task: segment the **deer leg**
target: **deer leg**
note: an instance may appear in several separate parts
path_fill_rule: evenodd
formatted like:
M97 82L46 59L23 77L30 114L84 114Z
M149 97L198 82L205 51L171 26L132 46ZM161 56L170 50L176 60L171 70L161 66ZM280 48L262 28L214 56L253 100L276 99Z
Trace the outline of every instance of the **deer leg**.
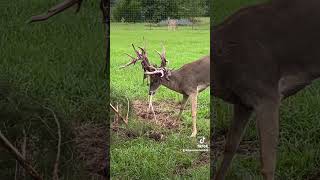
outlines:
M279 127L278 123L279 113L280 99L277 99L273 101L265 101L259 104L256 108L257 120L257 124L259 133L260 143L260 150L261 170L264 180L274 180L274 175L276 164L276 151L278 143Z
M251 109L243 105L237 104L235 104L234 107L233 111L234 111L233 117L233 121L228 132L227 140L226 141L224 155L222 163L218 171L215 179L218 180L223 180L234 156L241 140L241 138L244 132L246 126L252 113Z
M179 113L177 120L178 121L180 121L181 115L182 117L183 110L184 110L186 105L189 98L189 96L187 95L183 95L183 99L182 99Z
M198 92L197 92L191 95L191 103L192 119L192 132L191 137L195 137L197 133L196 122L197 106L197 98Z

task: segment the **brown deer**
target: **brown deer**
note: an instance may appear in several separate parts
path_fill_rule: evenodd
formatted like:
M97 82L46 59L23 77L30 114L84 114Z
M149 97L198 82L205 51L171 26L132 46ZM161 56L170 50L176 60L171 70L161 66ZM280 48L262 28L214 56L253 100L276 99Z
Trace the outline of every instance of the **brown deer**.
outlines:
M298 92L320 76L320 36L319 32L320 28L320 1L316 0L275 0L270 2L241 9L217 26L212 28L211 43L213 45L211 49L211 55L214 60L212 64L212 91L213 95L233 104L234 111L232 123L228 133L223 160L219 169L215 176L215 180L221 180L225 178L228 169L235 154L242 136L251 114L255 111L260 143L260 148L261 172L265 180L273 180L274 178L276 163L276 151L278 143L279 129L279 107L282 100Z
M169 19L168 17L168 30L170 30L170 29L174 31L176 30L177 24L177 20L175 19Z
M132 61L121 67L125 67L135 63L139 60L141 60L142 67L144 71L144 74L150 76L149 94L151 97L155 94L157 89L162 85L170 89L183 95L179 114L177 119L180 120L182 113L189 98L191 99L192 123L192 132L191 137L195 137L197 133L196 122L197 104L197 100L198 94L205 89L210 86L210 57L206 56L196 61L183 65L180 69L176 70L171 70L166 68L167 63L166 54L164 46L162 53L158 52L161 59L161 63L160 67L152 66L149 61L145 49L139 47L141 51L137 51L133 45L132 45L136 53L137 57L133 57L129 55L132 59Z

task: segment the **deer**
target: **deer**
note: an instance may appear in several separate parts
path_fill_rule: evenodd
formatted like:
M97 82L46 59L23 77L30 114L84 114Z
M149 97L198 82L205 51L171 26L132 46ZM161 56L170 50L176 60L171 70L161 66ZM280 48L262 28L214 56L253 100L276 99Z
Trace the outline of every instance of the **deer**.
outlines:
M167 68L166 66L168 62L166 57L166 53L164 45L161 53L156 51L159 55L161 60L161 64L158 68L155 64L154 66L150 64L145 48L139 47L140 51L136 50L135 46L132 43L132 46L136 54L136 58L128 54L127 54L131 59L131 61L125 65L120 67L123 68L135 63L140 60L144 74L144 79L148 75L150 80L149 87L149 91L150 101L155 94L158 88L162 85L169 89L174 91L183 95L179 112L176 122L180 120L188 100L191 99L192 123L192 133L190 137L195 137L197 133L196 121L197 107L197 100L198 94L210 86L210 56L205 56L193 62L184 65L180 68L176 70L172 70Z
M264 180L273 180L275 175L277 149L279 138L279 109L282 101L300 91L320 77L320 36L319 32L320 28L320 1L314 0L275 0L267 3L248 6L237 11L222 22L212 28L211 35L211 55L214 60L211 65L212 91L214 97L219 98L233 105L233 118L227 136L223 158L214 178L216 180L223 180L234 157L251 115L255 112L260 146L261 173Z
M170 29L174 31L176 30L177 24L177 20L175 19L169 19L168 17L168 30L170 30Z

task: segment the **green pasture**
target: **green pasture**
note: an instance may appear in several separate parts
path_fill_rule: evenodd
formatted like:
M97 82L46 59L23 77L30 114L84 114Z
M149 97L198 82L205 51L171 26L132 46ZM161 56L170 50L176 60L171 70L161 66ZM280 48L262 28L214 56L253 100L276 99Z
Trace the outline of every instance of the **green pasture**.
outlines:
M280 114L280 143L278 149L278 157L276 175L276 179L283 180L295 180L316 179L320 179L320 92L320 84L317 80L314 84L300 92L296 95L285 100L284 101L281 107ZM237 155L233 162L231 169L227 177L228 180L241 179L250 179L254 180L261 179L259 167L260 168L259 154L258 152L250 156ZM240 8L249 5L265 1L263 0L230 0L227 2L223 0L215 0L214 2L212 14L215 25L219 24L222 20ZM228 129L232 113L232 107L220 100L218 108L212 107L216 109L217 117L214 121L216 124L216 133L220 134ZM254 116L243 139L256 141L258 139L255 125ZM220 157L218 163L222 159Z
M191 134L191 111L189 105L184 112L182 119L183 123L181 128L177 130L171 130L159 127L140 120L131 112L129 119L129 125L128 129L136 135L133 137L125 137L113 132L111 138L111 174L113 179L177 179L181 178L202 179L209 179L209 163L197 163L203 154L196 152L181 152L185 148L196 148L197 140L189 137ZM116 103L117 101L123 103L123 110L127 97L131 102L134 100L140 100L147 101L148 93L148 85L142 83L143 72L140 63L125 69L119 69L120 66L125 64L131 60L124 53L134 54L131 44L132 42L137 46L144 46L143 38L146 40L149 59L153 64L160 64L160 58L153 49L162 50L161 43L165 44L169 68L177 69L186 63L194 61L209 54L210 41L209 40L209 18L203 18L201 25L195 26L193 30L191 27L179 27L177 31L168 31L166 27L150 27L143 24L133 24L111 23L111 65L110 74L111 96L111 102ZM198 105L198 117L197 121L198 135L209 138L209 107L210 101L209 89L199 94ZM177 103L183 96L164 87L161 87L157 92L154 98L154 102L163 100L170 101ZM164 141L159 142L148 138L146 134L151 131L157 131L163 133L166 137Z

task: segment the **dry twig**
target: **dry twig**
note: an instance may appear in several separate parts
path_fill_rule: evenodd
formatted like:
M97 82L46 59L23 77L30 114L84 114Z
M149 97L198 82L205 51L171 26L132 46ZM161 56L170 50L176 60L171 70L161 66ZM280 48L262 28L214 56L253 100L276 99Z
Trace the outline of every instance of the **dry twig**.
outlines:
M115 112L116 116L115 122L118 123L118 119L120 118L127 126L128 124L128 116L130 108L129 106L130 106L128 98L127 99L128 105L126 117L125 118L120 114L119 109L117 104L116 109L110 102L110 105L111 109Z
M15 158L27 172L28 174L36 180L43 180L43 179L40 175L32 166L23 156L11 143L2 133L0 130L0 140L2 143L8 150Z
M56 159L54 164L53 173L53 180L58 180L59 178L58 172L59 170L59 164L61 148L61 139L62 139L60 123L54 111L51 109L47 107L43 106L43 107L51 112L55 120L57 127L58 140L57 149Z

